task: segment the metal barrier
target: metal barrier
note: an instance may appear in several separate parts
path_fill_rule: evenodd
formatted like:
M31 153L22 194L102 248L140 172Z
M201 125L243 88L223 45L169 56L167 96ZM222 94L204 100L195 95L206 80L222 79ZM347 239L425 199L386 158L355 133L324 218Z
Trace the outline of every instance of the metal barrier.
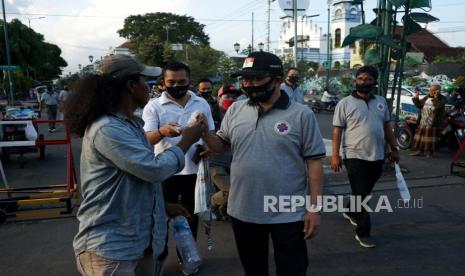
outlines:
M455 168L465 168L465 160L459 160L459 158L462 152L464 151L465 147L465 139L464 139L461 144L459 148L456 152L452 160L450 170L451 174L459 176L465 177L465 170L455 170Z
M4 222L8 218L17 218L21 219L38 218L46 218L57 217L66 214L71 214L74 206L73 200L79 198L75 168L74 164L70 132L68 127L63 120L32 120L33 124L63 123L65 127L66 135L65 139L56 140L39 140L35 141L35 146L62 145L66 145L67 155L67 171L66 184L23 188L7 188L0 189L0 195L4 195L5 198L0 199L0 223Z

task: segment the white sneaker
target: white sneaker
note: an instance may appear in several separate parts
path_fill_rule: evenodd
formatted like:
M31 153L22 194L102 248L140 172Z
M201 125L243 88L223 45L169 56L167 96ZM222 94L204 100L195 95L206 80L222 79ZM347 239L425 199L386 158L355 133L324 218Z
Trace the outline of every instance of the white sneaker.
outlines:
M357 226L357 224L355 220L346 213L344 211L343 216L343 217L349 221L353 226Z
M360 237L357 235L355 235L355 239L359 242L360 246L364 247L365 248L372 248L376 247L376 245L371 237Z

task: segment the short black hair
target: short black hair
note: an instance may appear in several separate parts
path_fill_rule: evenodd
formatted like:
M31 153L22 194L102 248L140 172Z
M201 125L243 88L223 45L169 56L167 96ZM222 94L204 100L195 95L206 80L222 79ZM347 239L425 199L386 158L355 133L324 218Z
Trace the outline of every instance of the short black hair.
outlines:
M300 70L298 68L294 67L291 67L287 69L286 76L291 70L295 70L300 73Z
M196 87L201 83L206 82L211 83L209 84L213 85L213 82L208 78L203 78L201 79L197 82Z
M179 71L184 70L187 74L190 79L190 69L186 64L179 62L172 62L167 64L163 67L162 77L163 76L164 78L166 70L173 71Z
M377 68L373 66L367 65L359 68L356 72L356 77L361 74L364 73L368 74L374 78L376 81L378 78L378 73L379 75Z

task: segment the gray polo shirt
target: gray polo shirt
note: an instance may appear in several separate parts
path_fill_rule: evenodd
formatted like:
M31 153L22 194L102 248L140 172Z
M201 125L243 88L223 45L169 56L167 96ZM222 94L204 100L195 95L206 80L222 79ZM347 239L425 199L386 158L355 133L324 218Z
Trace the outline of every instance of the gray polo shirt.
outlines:
M59 101L59 97L58 93L54 92L51 94L45 92L42 94L41 101L42 102L46 103L44 104L47 105L58 105Z
M387 103L384 97L374 95L367 101L359 97L356 93L341 100L336 107L333 119L333 126L343 128L342 137L343 159L360 159L370 161L384 160L384 139L385 141L384 125L389 122L391 118Z
M308 192L306 159L319 159L325 157L325 148L319 128L313 112L307 107L301 104L290 101L286 93L281 90L281 97L270 110L264 113L261 112L258 106L250 105L248 101L240 101L233 104L226 113L221 125L221 129L216 133L219 137L231 146L233 157L231 165L231 184L228 205L228 213L235 218L246 222L264 224L286 223L300 221L305 213L305 207L297 208L296 212L264 212L264 196L289 196L293 195L306 196Z
M292 86L287 85L287 83L283 82L280 87L281 90L285 91L291 100L299 103L304 104L304 94L303 90L298 87L294 88L290 87Z

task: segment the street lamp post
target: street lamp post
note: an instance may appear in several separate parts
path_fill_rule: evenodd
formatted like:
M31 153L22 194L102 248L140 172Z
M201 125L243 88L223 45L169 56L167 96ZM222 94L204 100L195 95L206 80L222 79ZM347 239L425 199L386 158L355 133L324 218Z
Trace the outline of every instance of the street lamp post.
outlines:
M330 51L331 47L331 40L330 21L330 8L332 1L333 0L327 0L328 8L327 10L328 14L327 40L327 64L326 89L328 89L329 83L329 79L331 64L331 55Z
M294 67L297 67L297 0L293 0L292 4L293 6L293 11L294 29L294 46L293 50L294 54Z
M176 24L175 22L170 22L169 25L166 25L162 27L166 30L166 42L168 45L169 41L169 31L170 29L174 29Z
M40 16L42 17L28 18L28 23L30 29L31 27L31 21L37 19L43 19L47 17Z
M249 44L246 49L246 50L242 51L247 53L247 55L251 53L252 53L253 49L252 45L250 44ZM239 55L240 48L240 44L236 42L234 45L234 49ZM263 50L264 46L264 45L262 42L258 44L258 46L261 52Z
M239 53L240 47L240 45L237 41L234 45L234 50L237 52L235 53Z
M319 14L314 14L316 15L303 15L301 19L301 31L302 35L301 38L301 60L303 60L303 56L304 40L304 26L303 22L305 17L306 19L319 16ZM310 34L309 37L308 41L310 41Z
M7 62L8 66L12 66L11 65L10 46L9 43L7 25L5 9L4 0L2 0L3 20L4 33L5 41L6 52L7 58ZM7 73L10 91L9 104L12 105L14 104L14 97L13 82L10 70L7 70Z

